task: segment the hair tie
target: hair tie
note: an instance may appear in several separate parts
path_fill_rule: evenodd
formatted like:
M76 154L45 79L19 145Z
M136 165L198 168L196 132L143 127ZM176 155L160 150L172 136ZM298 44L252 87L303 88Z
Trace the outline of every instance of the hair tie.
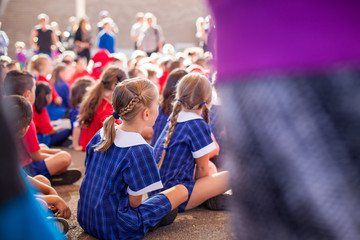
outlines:
M121 82L121 80L123 76L120 74L119 74L115 77L117 77L117 82Z
M200 104L201 105L203 105L207 103L205 101Z
M180 99L177 100L182 103L183 101Z
M120 118L120 116L115 112L113 112L112 115L116 120Z

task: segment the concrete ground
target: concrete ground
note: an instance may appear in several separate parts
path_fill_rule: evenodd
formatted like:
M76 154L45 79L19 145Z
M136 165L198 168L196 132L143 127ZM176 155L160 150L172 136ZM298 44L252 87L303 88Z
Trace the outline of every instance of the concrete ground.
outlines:
M200 205L200 207L183 213L179 213L174 223L168 226L162 227L153 232L148 233L143 239L147 240L164 239L180 239L184 240L191 239L205 239L210 240L233 239L234 237L231 231L229 221L231 213L223 211L210 211ZM79 225L76 219L77 207L77 202L79 198L79 188L82 180L80 180L72 185L55 187L60 196L65 200L70 207L72 212L72 216L68 221L71 226L77 226L70 230L67 235L68 239L73 240L77 239L86 240L92 240L96 238L86 233ZM71 154L72 158L72 163L71 168L77 168L81 170L83 175L85 170L84 164L85 152L78 152L68 148L62 148Z

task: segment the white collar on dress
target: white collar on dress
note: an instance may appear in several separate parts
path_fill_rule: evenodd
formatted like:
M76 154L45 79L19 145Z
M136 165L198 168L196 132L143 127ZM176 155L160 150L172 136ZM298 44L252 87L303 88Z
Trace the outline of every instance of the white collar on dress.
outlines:
M202 119L202 117L197 114L193 112L189 112L181 111L178 116L177 121L178 122L184 122L196 119Z
M118 129L116 129L116 134L114 142L115 146L122 148L146 144L148 144L145 140L141 135L141 134L134 132L128 132ZM100 131L100 135L103 139L104 134L103 131L103 127Z

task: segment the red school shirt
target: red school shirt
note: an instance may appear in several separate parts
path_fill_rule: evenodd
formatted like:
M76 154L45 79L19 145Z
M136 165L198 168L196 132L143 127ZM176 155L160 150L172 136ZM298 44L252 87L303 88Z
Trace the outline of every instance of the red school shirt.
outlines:
M49 84L51 88L52 100L53 103L55 99L59 96L56 90L51 81L50 81L43 76L39 75L37 79L38 82L45 82Z
M35 124L37 133L45 134L46 135L50 133L53 129L53 127L51 124L50 118L47 110L45 106L39 114L35 109L34 104L33 106L33 120Z
M19 161L21 166L23 167L29 165L32 161L30 154L30 153L35 152L40 150L40 146L37 137L37 133L34 121L31 121L29 128L25 135L17 142L19 157Z
M98 130L102 128L104 120L113 113L113 109L111 103L107 101L107 100L103 98L102 101L94 115L93 119L91 123L87 128L83 127L81 131L80 141L80 145L83 147L83 151L85 151L87 145L92 138L97 132ZM117 119L116 123L119 124L119 122Z

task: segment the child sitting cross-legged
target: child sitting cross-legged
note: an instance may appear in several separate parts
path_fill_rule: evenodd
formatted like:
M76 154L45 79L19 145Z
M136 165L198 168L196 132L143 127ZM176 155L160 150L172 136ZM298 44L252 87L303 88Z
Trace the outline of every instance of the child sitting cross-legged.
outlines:
M196 207L205 202L208 208L214 210L222 210L227 208L226 201L231 195L221 195L229 189L229 174L225 171L216 173L210 169L213 164L209 164L209 154L218 147L214 141L208 124L209 120L209 108L212 98L212 88L208 79L202 75L197 73L189 73L182 78L177 85L176 90L176 95L171 117L155 144L154 157L158 164L161 179L164 184L164 188L151 193L150 195L155 194L159 191L170 188L178 184L182 184L186 186L189 192L189 197L186 202L179 206L179 211L185 211Z
M37 138L36 126L32 120L25 135L18 141L18 152L20 164L30 176L43 175L50 179L51 183L58 185L71 184L81 178L81 171L74 169L68 170L68 168L71 163L71 157L69 153L58 149L49 148L44 145L40 145ZM17 95L25 97L32 104L35 102L35 81L33 76L27 72L23 71L15 70L8 72L4 80L4 87L6 95Z
M71 214L71 211L69 207L61 197L59 197L55 189L50 186L50 181L45 177L41 175L37 175L33 177L27 176L28 181L40 192L34 194L40 204L44 206L44 209L49 209L55 213L57 213L58 218L56 218L59 222L63 231L66 232L68 228L68 224L64 218L70 218ZM8 122L12 129L12 131L18 139L22 138L28 130L32 119L32 107L29 101L22 96L12 95L4 98L3 105L4 109L10 112L6 116Z
M148 231L154 227L171 223L176 216L178 206L188 198L188 192L184 185L178 184L147 199L142 201L143 195L151 191L163 188L157 167L152 154L152 148L140 134L145 127L152 127L158 114L158 91L154 83L146 79L135 78L123 81L115 86L112 99L113 114L104 121L103 128L95 134L87 146L85 162L86 170L80 189L80 198L78 204L78 221L83 229L89 233L101 239L138 239L143 237ZM120 118L122 123L118 126L114 122Z

